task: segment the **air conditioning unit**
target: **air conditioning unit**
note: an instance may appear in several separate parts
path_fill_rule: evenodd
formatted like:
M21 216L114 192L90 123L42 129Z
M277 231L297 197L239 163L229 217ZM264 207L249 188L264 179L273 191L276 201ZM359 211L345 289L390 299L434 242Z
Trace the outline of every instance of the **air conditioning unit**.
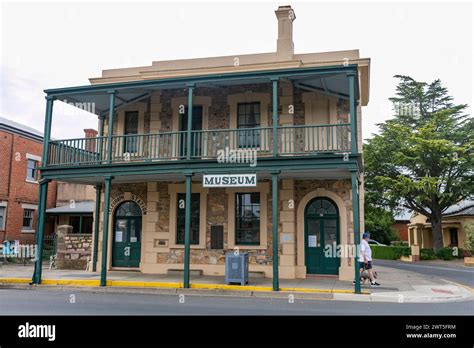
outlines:
M226 254L225 284L229 284L234 283L239 283L242 285L248 284L249 262L249 257L248 253L237 253L231 252Z

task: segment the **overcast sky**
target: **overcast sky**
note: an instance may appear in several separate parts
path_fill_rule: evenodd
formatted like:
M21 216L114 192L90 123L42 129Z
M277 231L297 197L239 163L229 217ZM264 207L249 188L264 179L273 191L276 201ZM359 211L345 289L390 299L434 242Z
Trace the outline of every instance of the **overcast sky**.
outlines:
M396 83L395 74L409 75L418 80L430 82L439 77L458 103L472 104L472 76L473 46L472 21L473 11L471 3L439 2L301 2L297 1L235 2L79 2L71 3L49 2L6 2L1 0L1 43L0 47L1 83L1 115L43 131L45 103L43 89L90 84L87 78L100 76L103 69L150 65L152 61L161 60L267 52L276 51L277 22L274 12L279 5L291 4L295 11L294 34L295 52L304 53L354 49L359 49L361 57L371 57L370 103L363 110L363 134L365 139L377 130L376 124L392 116L388 98L394 95ZM94 115L79 111L57 101L54 110L53 138L83 137L83 128L96 128L97 119Z

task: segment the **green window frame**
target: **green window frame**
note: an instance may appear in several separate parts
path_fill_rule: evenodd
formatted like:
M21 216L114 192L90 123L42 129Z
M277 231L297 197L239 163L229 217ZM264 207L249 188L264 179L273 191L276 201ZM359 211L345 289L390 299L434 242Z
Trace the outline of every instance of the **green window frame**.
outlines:
M138 150L138 139L136 135L138 134L138 123L139 115L138 111L126 111L124 118L124 135L127 135L124 138L124 147L123 151L126 153L136 153Z
M245 193L235 193L235 245L260 245L260 219L261 217L260 192L247 192Z
M191 193L191 219L190 240L190 244L195 245L199 244L200 211L200 193ZM185 211L186 213L185 205L186 193L177 193L177 211L176 244L180 245L184 245L185 241Z
M238 103L237 108L237 129L248 129L245 131L238 131L238 144L239 148L259 148L260 146L261 133L259 128L261 125L260 102L253 102L251 103Z

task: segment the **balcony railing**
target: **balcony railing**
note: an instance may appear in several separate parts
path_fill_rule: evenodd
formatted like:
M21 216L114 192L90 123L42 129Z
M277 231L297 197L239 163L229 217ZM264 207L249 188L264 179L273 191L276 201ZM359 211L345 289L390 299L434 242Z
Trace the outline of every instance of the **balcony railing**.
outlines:
M49 147L49 157L48 166L91 165L113 163L163 161L187 159L188 133L184 131L148 134L128 135L112 135L110 149L108 137L83 138L51 141ZM191 144L190 159L218 159L224 156L240 155L254 150L258 157L268 157L273 156L273 130L270 126L261 128L233 129L198 130L191 131ZM299 156L312 155L320 153L336 153L349 152L351 148L350 139L350 124L343 124L296 126L281 126L277 128L277 151L279 156Z

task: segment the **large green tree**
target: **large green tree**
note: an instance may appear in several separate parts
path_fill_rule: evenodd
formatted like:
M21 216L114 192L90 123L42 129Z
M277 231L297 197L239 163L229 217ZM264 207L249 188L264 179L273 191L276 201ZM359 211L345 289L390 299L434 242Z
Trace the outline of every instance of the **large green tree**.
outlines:
M398 75L399 83L396 90L396 96L390 99L395 105L395 117L379 125L380 133L372 137L364 146L365 184L369 204L394 210L401 208L406 208L428 217L432 225L433 237L433 246L436 251L443 247L442 226L442 217L447 208L465 199L474 197L474 119L464 113L467 105L455 105L452 98L438 79L431 83L419 82L410 77Z

